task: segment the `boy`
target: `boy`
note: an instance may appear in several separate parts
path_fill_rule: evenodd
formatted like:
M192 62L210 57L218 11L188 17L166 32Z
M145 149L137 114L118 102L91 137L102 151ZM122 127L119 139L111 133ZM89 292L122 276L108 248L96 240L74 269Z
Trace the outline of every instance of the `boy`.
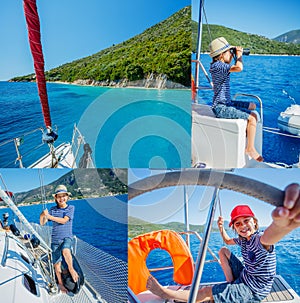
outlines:
M53 225L51 241L51 246L55 271L57 278L59 287L62 293L67 293L67 289L64 287L62 279L61 262L62 264L62 255L68 267L70 273L74 282L78 281L78 276L77 272L73 269L73 263L71 251L72 245L72 225L74 216L74 212L75 206L67 204L70 194L67 189L64 185L58 185L55 190L54 197L57 205L49 209L49 213L47 209L46 209L41 213L40 218L40 224L43 225L49 220L53 222Z
M212 78L214 93L212 110L213 110L217 118L236 119L243 119L247 120L247 126L246 131L248 140L245 152L249 157L254 159L259 162L263 161L262 157L256 150L254 146L257 118L254 112L248 113L256 108L255 103L243 102L235 102L231 100L230 89L230 73L235 72L241 72L243 69L243 64L242 60L243 48L239 46L235 47L231 46L223 36L214 40L210 44L210 55L213 60L210 67L210 71ZM235 63L230 66L233 56L232 52L235 48L236 56Z
M285 196L282 207L278 207L273 210L272 215L273 220L270 226L262 233L258 233L258 223L251 209L245 205L238 206L232 210L230 224L238 234L239 238L232 239L227 234L223 227L223 217L219 218L218 223L219 229L225 243L232 245L236 244L241 246L242 253L245 263L245 268L240 262L227 248L222 248L219 253L222 268L224 272L227 282L213 286L204 287L198 291L196 301L200 302L212 300L217 303L236 302L234 303L260 302L266 297L270 290L273 282L276 266L276 258L274 248L274 244L276 243L295 228L300 227L300 184L290 184L285 191ZM147 288L155 294L165 299L173 299L186 302L189 296L189 291L176 291L164 288L158 283L156 279L150 276L147 282Z

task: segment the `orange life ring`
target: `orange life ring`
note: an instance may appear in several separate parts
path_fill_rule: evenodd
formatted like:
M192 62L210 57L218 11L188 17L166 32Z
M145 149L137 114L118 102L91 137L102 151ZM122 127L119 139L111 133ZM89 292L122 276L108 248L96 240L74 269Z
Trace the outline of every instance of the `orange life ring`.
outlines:
M181 236L177 233L171 230L161 230L159 231L155 231L135 237L129 241L128 246L128 284L132 291L136 294L146 290L146 283L150 273L146 265L146 260L150 252L154 249L158 248L166 250L170 255L172 259L174 268L173 279L176 283L184 285L191 284L194 272L194 265L192 256L189 249Z

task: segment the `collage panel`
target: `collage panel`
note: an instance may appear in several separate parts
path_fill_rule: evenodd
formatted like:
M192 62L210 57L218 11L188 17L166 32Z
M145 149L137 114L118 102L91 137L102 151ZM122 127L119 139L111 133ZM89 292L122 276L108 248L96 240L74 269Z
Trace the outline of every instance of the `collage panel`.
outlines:
M194 169L168 170L130 169L128 173L129 182L128 187L128 285L131 290L131 302L240 302L299 302L299 285L298 281L299 249L299 220L293 212L296 211L299 217L299 186L300 170L295 168L288 170L252 168L254 169L236 169L232 171Z
M300 94L300 65L298 60L300 52L299 43L287 33L274 39L275 33L279 34L288 24L274 22L274 18L279 12L279 5L272 7L270 18L271 27L262 28L254 22L244 24L240 14L234 21L229 17L231 13L229 7L223 15L215 8L219 5L217 0L204 1L192 0L192 7L192 100L192 167L222 169L259 167L264 168L299 167L300 146L299 142L300 126L299 114L300 110L299 100ZM289 3L286 8L293 16L293 10L300 7L295 3ZM255 14L258 21L265 18L264 11L259 9ZM292 20L286 20L290 27L295 26ZM286 37L290 43L282 43L282 37ZM248 10L252 11L251 5L245 4ZM289 78L291 70L295 77ZM245 10L241 14L246 20ZM273 31L274 37L270 36Z
M1 298L7 302L113 302L118 303L127 301L127 170L113 169L50 169L46 170L36 169L0 169L1 182L0 199L0 250L1 254L0 287Z
M16 11L17 15L7 14L12 20L6 18L1 21L1 25L8 30L2 41L8 46L11 37L16 30L18 34L13 42L18 48L13 45L11 50L4 48L0 63L4 70L0 74L0 89L0 106L6 109L6 114L1 122L0 145L0 167L61 168L69 167L92 168L109 168L148 167L155 168L178 167L190 167L191 127L190 81L191 67L190 57L191 49L191 9L190 0L162 3L156 0L149 5L147 1L121 1L116 5L113 1L100 5L98 1L92 0L72 6L57 0L48 3L37 0L24 0L19 3L3 4L2 12ZM129 9L130 5L137 9Z

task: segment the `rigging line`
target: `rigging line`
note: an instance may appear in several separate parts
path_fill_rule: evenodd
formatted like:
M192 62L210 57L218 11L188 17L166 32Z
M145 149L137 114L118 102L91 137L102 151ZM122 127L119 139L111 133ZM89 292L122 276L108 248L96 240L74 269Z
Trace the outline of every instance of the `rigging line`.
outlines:
M203 5L203 11L207 27L208 32L210 37L210 43L212 41L212 37L209 24L208 23L207 15L206 14L205 8Z
M40 188L41 194L41 198L43 212L47 207L46 206L46 195L44 183L43 173L42 169L38 169L39 175ZM46 228L46 236L48 240L50 237L50 231L48 227L49 226L48 219L45 224Z
M43 211L46 207L45 205L46 203L46 196L45 194L44 183L42 169L38 169L39 177L40 186L41 196L41 200L43 207Z
M222 212L221 203L219 195L217 195L217 200L218 198L217 202L219 207L219 214L222 218L223 217ZM224 225L223 223L223 227L221 231L222 238L223 244L223 245L227 244L224 242L223 233L224 229Z

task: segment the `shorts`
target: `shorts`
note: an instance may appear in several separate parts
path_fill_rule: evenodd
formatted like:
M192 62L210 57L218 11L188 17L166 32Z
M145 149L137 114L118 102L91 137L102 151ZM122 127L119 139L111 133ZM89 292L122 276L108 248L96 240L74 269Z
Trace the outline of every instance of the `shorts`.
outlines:
M63 242L62 242L59 244L51 244L52 253L53 263L56 264L56 263L64 261L63 258L62 254L62 250L66 248L71 250L72 252L73 240L72 238L64 238Z
M215 114L217 118L232 119L241 119L248 120L249 116L251 112L248 108L249 106L249 102L243 102L240 101L236 102L231 102L230 105L220 104L217 105L213 107L213 111Z
M244 267L242 263L235 255L231 253L229 263L232 269L232 271L235 281L230 283L228 282L215 285L212 288L213 298L215 303L224 303L228 302L241 303L258 303L262 301L265 297L253 293L250 288L241 281L239 277Z

